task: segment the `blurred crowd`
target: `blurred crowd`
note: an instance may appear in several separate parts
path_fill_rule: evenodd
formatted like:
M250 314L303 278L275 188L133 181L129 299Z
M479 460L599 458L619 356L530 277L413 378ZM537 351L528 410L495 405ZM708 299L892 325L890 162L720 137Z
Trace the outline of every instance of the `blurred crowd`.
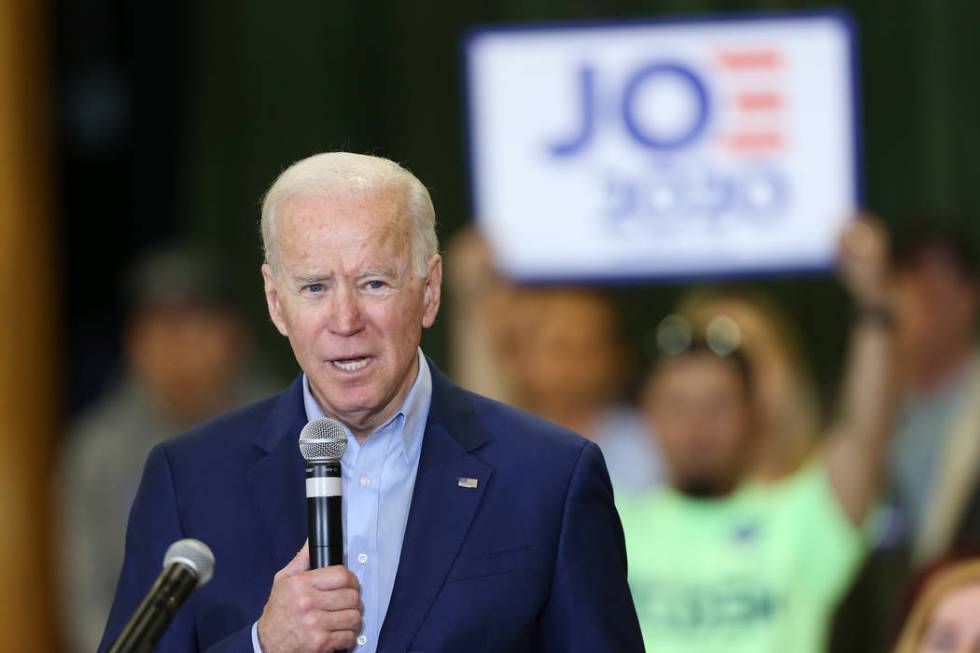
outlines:
M143 463L154 445L228 409L263 398L280 389L252 362L252 335L244 317L231 298L230 281L213 253L177 243L149 252L132 270L125 292L129 313L122 346L125 360L122 372L106 393L91 406L71 426L61 454L57 505L61 508L59 542L71 544L58 547L66 637L73 650L91 652L98 647L115 592L123 556L128 515L141 477Z
M980 651L980 406L980 361L975 344L980 272L971 239L934 220L921 220L919 230L891 238L880 222L862 217L851 224L840 240L839 277L854 307L849 315L825 318L849 323L848 348L831 410L825 410L798 327L762 289L735 284L690 288L670 313L651 326L640 347L629 348L617 304L599 288L520 286L497 273L488 244L473 228L457 234L446 251L451 375L461 385L558 423L595 441L604 453L626 538L631 586L648 651L897 651ZM122 555L126 518L140 476L138 466L154 444L213 414L276 391L275 384L252 364L250 331L232 302L221 270L207 253L179 245L148 255L133 274L124 347L127 367L114 387L72 425L63 461L64 546L63 593L69 638L80 651L95 650L112 598Z

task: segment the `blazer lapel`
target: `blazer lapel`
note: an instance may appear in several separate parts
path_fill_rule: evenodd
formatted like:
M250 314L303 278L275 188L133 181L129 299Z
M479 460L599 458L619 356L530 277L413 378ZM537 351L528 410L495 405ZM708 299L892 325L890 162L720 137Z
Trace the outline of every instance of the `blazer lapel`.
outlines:
M946 442L940 454L943 473L937 476L927 497L925 519L913 545L913 560L919 563L934 559L942 552L951 546L961 519L968 508L980 469L980 439L977 432L977 425L980 421L980 403L966 400L956 412L947 432ZM964 393L965 397L980 397L980 359L974 358L971 362L970 376Z
M266 454L247 471L247 483L252 503L261 522L268 531L275 568L280 568L293 557L305 538L306 528L304 474L304 463L297 444L299 432L306 422L300 378L280 395L268 418L260 428L253 443Z
M486 435L463 392L437 370L430 360L433 379L433 395L423 442L418 471L396 579L380 637L378 650L407 650L444 582L465 538L492 475L492 469L469 452L486 442ZM462 487L460 479L467 479Z

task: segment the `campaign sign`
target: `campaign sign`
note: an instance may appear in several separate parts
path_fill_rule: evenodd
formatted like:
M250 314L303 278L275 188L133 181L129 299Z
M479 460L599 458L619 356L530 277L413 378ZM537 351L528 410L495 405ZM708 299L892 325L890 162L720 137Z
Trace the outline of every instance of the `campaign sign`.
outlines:
M854 37L850 21L839 12L771 17L514 28L483 28L470 33L465 45L474 204L476 215L506 274L528 280L626 279L756 273L825 268L833 262L837 236L857 204L857 139L855 118Z

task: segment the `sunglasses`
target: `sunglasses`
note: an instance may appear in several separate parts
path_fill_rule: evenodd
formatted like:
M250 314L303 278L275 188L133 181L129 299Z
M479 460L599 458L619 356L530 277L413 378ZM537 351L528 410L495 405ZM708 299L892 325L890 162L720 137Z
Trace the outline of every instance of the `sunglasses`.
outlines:
M720 314L708 321L703 330L696 330L688 319L676 314L671 314L664 318L645 340L645 350L653 366L672 359L700 354L711 354L734 365L748 387L752 385L753 376L751 366L741 347L742 341L741 330L735 320L728 315Z
M721 358L738 353L742 342L741 330L733 318L723 313L712 318L701 331L696 331L690 321L677 314L671 314L660 321L654 331L648 336L645 348L650 358L655 359L678 356L687 353L696 345L698 349L705 348Z

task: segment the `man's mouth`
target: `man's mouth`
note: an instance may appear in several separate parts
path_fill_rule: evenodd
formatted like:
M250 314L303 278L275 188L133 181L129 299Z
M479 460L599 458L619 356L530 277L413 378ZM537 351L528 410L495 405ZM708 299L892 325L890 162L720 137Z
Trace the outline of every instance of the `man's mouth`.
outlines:
M370 357L364 356L366 357L360 357L344 358L331 360L331 364L336 368L346 372L352 372L357 371L367 366L370 361Z

